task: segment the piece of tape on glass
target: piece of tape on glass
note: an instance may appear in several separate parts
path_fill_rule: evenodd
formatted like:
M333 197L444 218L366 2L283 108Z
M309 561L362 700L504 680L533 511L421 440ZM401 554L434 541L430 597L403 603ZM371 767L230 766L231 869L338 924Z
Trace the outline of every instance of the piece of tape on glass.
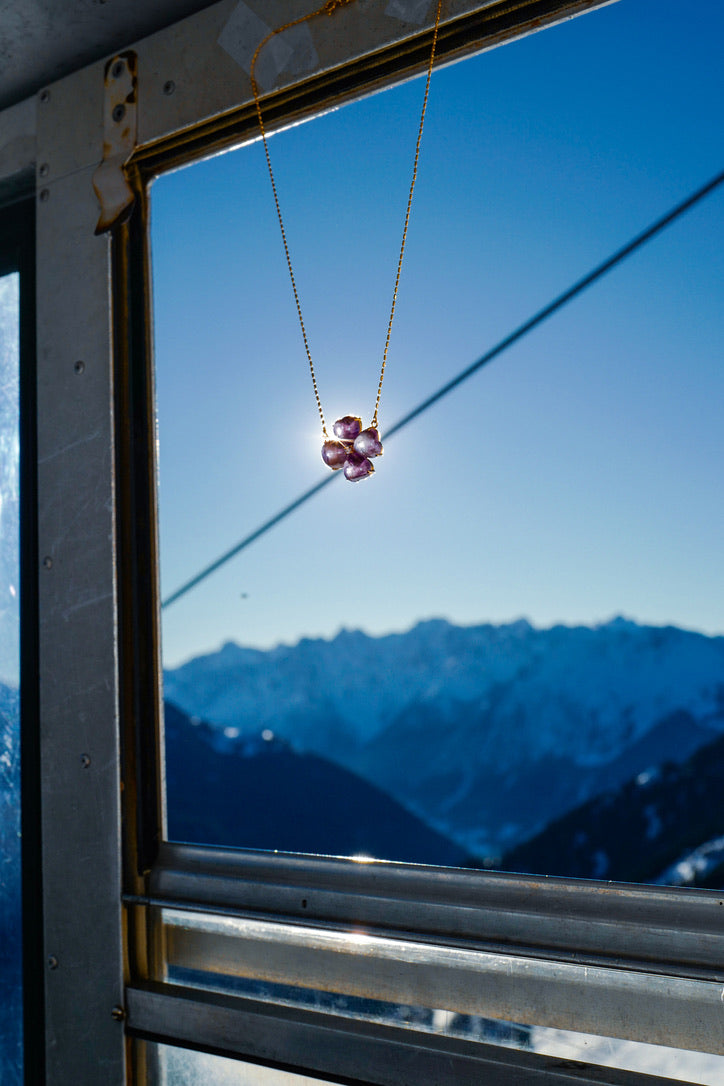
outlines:
M427 21L434 4L429 0L390 0L385 10L385 14L406 23L420 25Z
M262 48L255 65L255 77L258 85L262 91L269 91L276 86L282 73L290 76L304 73L313 69L318 65L318 57L308 25L302 23L271 37ZM218 38L218 43L244 71L250 74L251 63L259 43L273 30L241 1L235 8Z

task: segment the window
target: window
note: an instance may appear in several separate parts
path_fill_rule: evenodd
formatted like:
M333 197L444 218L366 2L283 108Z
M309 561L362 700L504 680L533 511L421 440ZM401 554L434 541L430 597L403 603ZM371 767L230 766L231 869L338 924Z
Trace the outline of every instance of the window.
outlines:
M373 479L353 488L323 474L320 429L261 146L255 142L154 181L151 216L160 481L160 551L169 837L177 841L646 882L676 880L675 864L704 844L715 868L720 839L722 608L717 570L724 539L710 512L720 498L719 301L711 287L712 231L722 212L716 193L570 305L392 436ZM691 70L709 70L705 44L693 29L683 53L679 19L658 20L658 52L632 108L649 31L644 9L604 11L435 73L381 411L383 433L611 252L716 168L705 137L716 109ZM273 135L269 145L320 393L328 419L372 412L422 89L414 80ZM698 124L674 153L663 119L685 102ZM616 92L611 91L608 58L624 37ZM327 481L330 485L265 528L274 515ZM686 810L683 780L697 781Z
M149 1046L149 1058L155 1062L159 1082L184 1086L190 1086L202 1080L210 1086L313 1086L321 1080L267 1067L226 1059L213 1055L160 1045Z
M19 1084L38 1072L41 1044L30 1042L37 1027L39 998L37 976L42 948L28 932L37 931L39 895L37 874L39 863L37 830L38 816L36 647L34 535L34 333L33 329L34 279L32 210L25 201L0 211L0 930L0 1004L3 1013L0 1028L0 1071L4 1083Z
M244 565L223 565L196 593L195 605L189 596L173 600L175 588L225 550L220 542L213 552L213 524L221 524L232 542L238 493L243 487L254 513L247 526L249 533L313 484L316 476L305 474L305 452L288 443L309 378L303 364L296 371L290 359L303 357L297 347L298 335L259 147L245 149L156 180L152 195L154 281L160 457L161 569L163 598L168 599L163 638L167 670L165 693L174 705L166 714L169 837L171 841L310 852L340 851L357 856L356 869L334 861L228 853L213 855L203 849L173 844L165 846L154 879L166 957L166 980L195 989L201 1004L235 996L307 1010L341 1011L356 1021L374 1017L390 1025L412 1003L423 1027L455 1019L487 1040L559 1054L598 1059L674 1077L715 1076L721 1072L715 1056L695 1056L663 1047L675 1034L659 1032L637 1015L629 1030L620 1023L606 1027L611 1033L621 1029L630 1041L592 1040L593 1034L602 1029L600 1003L590 971L583 1002L566 986L576 975L548 962L534 983L558 988L556 1007L540 1022L540 994L525 996L517 978L514 997L482 995L479 983L484 968L482 956L475 957L476 992L466 997L462 957L447 967L444 932L456 931L456 946L467 938L509 951L503 968L512 969L517 950L523 975L532 941L541 940L540 952L561 963L575 946L605 967L600 975L602 990L615 987L614 975L607 971L616 957L609 939L617 907L633 903L617 888L604 893L598 919L608 933L602 943L582 937L586 924L551 947L551 925L568 890L555 883L543 887L534 880L447 874L444 904L433 889L439 877L365 864L365 853L395 860L418 858L363 847L324 848L309 837L310 844L285 844L284 827L268 828L268 806L276 788L287 800L291 789L263 771L276 753L281 757L289 736L275 730L275 718L248 708L256 682L254 654L227 643L219 652L210 650L239 629L257 631L256 653L265 638L294 641L300 634L332 636L351 614L369 624L378 621L391 596L410 599L410 619L422 617L413 607L430 608L424 617L436 613L428 602L449 578L463 594L462 606L474 606L481 579L491 594L501 587L479 576L480 553L499 529L497 558L512 538L520 576L507 579L516 590L532 569L539 585L569 593L577 606L628 580L641 608L661 606L661 580L677 578L663 545L662 567L650 568L654 539L652 523L633 515L635 506L657 507L653 522L668 522L682 495L675 482L683 460L701 445L701 412L693 402L676 401L689 416L690 436L673 450L662 386L658 406L652 404L651 388L676 337L680 314L663 301L660 261L653 249L639 257L644 266L623 268L619 284L612 279L599 288L607 304L597 317L595 298L582 301L582 317L566 315L557 331L553 324L542 333L543 346L523 347L484 378L491 400L508 405L507 419L516 418L516 455L524 449L524 465L495 490L495 474L506 471L495 454L506 448L506 436L491 437L499 419L495 407L471 393L461 409L442 405L443 431L451 439L425 460L426 474L406 490L400 478L393 497L386 498L383 461L368 489L336 495L331 488L244 552ZM489 224L491 202L506 207L506 223L523 221L532 198L539 207L549 201L545 220L581 214L579 235L561 246L542 236L539 249L523 228L518 235L498 237L498 248L522 246L529 260L513 262L527 271L524 282L506 282L499 262L495 267L496 283L479 284L472 266L481 254L462 228L444 230L441 191L452 204L463 199L448 175L427 208L418 189L426 214L435 216L437 232L428 224L417 244L423 269L443 260L445 245L469 247L469 267L463 286L451 273L441 289L457 296L464 288L470 312L480 324L479 301L498 289L498 302L488 304L501 323L499 337L584 271L578 244L589 232L593 205L608 233L612 208L622 202L607 191L610 217L605 217L593 194L598 183L602 195L611 182L599 169L591 169L591 161L627 145L619 127L631 121L630 100L621 103L621 114L614 117L604 92L608 71L600 69L601 88L591 81L589 100L582 93L568 103L568 114L556 115L553 104L565 101L565 87L576 78L550 57L553 45L543 36L516 47L522 54L519 77L504 71L505 51L439 74L439 80L457 88L448 101L442 89L437 136L439 148L450 128L451 102L464 103L473 112L480 100L489 101L493 84L509 100L523 81L522 70L540 64L550 102L524 100L516 106L516 138L524 128L527 141L554 124L567 151L567 174L562 179L559 159L551 162L549 174L532 186L533 166L528 163L521 189L522 209L512 210L520 162L498 181L497 201L478 200L466 210L477 225L473 238L486 234L479 218L491 229L505 230L504 223ZM375 346L364 339L374 322L366 309L376 297L377 277L354 297L347 296L358 268L348 267L341 276L333 262L349 255L339 250L339 236L348 237L356 227L365 235L349 245L350 253L365 252L379 215L379 200L364 170L378 142L385 149L370 176L377 177L393 155L397 166L399 120L393 103L402 101L401 113L410 115L415 84L391 91L275 137L270 144L295 265L294 230L302 253L299 280L311 297L316 331L326 345L326 355L316 372L364 397L363 380L356 375ZM403 329L409 339L400 350L396 416L459 372L448 331L445 345L452 359L442 349L435 354L433 372L421 375L422 344L414 345L414 316ZM334 515L345 526L362 517L357 531L367 540L362 521L387 529L389 546L370 541L370 560L348 573L349 542L340 545L341 559L337 564L319 540L336 542ZM411 902L428 894L434 899L426 935L436 946L425 964L434 970L435 984L421 996L419 977L406 939L421 939L419 916L407 924ZM468 411L465 444L487 409L482 436L474 442L497 468L481 475L459 467L460 446L454 439L461 412ZM343 221L342 198L320 208L319 176L328 177L330 192L344 190L344 177L362 172L354 215ZM585 20L555 32L582 41L575 62L591 79L593 46L602 32ZM501 908L492 922L468 930L456 912L457 903L477 897ZM480 489L506 511L508 519L503 526L488 522L480 532L470 526ZM288 692L270 688L284 668L279 648L263 678L278 718ZM599 148L583 143L592 111L606 101L605 136ZM233 780L209 774L210 789L200 779L204 748L212 745ZM335 321L340 309L358 331L352 366L339 361L346 339ZM619 619L582 634L621 641L633 633L631 625ZM416 462L413 429L390 449L390 459L401 455L412 471ZM523 934L523 901L536 892L536 935ZM462 309L457 320L449 320L453 303L446 293L440 324L464 338ZM407 968L398 967L396 983L385 989L383 961L388 953L396 963L408 957ZM195 222L179 229L182 209L198 203L200 191L208 198ZM640 899L663 917L669 896L654 890ZM183 910L184 903L201 908L210 911L225 909L237 913L238 919L202 916ZM356 161L350 157L355 133L364 130L370 140ZM495 65L496 78L489 75L484 94L470 73ZM612 30L611 49L627 17L621 8L605 15L618 20ZM545 526L543 508L557 508L559 534ZM338 928L363 926L369 941L358 943ZM631 319L612 328L607 312L612 305ZM469 492L464 515L445 501L458 489L460 501ZM438 562L431 558L438 535L450 536ZM648 975L652 947L631 967ZM234 798L234 818L220 816L224 795ZM506 631L509 638L529 636L530 628L523 623ZM643 280L656 274L654 293L637 294ZM648 115L663 92L658 84L647 107L640 101L639 108ZM631 439L640 418L647 418L640 447ZM631 81L637 80L637 45L631 41ZM426 139L435 141L434 91ZM629 195L640 187L633 177L622 175L621 182ZM329 947L324 947L316 926L330 923ZM317 645L313 639L302 645L309 668ZM225 667L235 676L234 690L218 679ZM285 825L299 831L300 815L288 814ZM354 666L354 633L343 646ZM692 252L703 242L690 222ZM679 243L670 236L664 243L674 259ZM606 255L603 240L599 252L586 258L589 265ZM388 227L391 198L384 201L383 226ZM420 432L437 434L432 415ZM395 541L405 541L404 556L395 558ZM321 254L315 264L304 260L316 246ZM703 384L687 381L687 390L697 396ZM675 55L680 55L679 28L672 37ZM392 151L386 141L391 124L396 125ZM329 417L347 412L341 398ZM655 992L656 982L647 978L641 991ZM401 778L412 758L398 758ZM244 823L244 801L252 796L248 822ZM373 880L378 908L366 896ZM589 895L582 887L578 901L585 910ZM708 521L706 500L695 515ZM706 454L698 474L706 474L711 457ZM436 1002L435 991L445 989L447 1002ZM670 287L681 303L676 273ZM657 1040L660 1047L651 1050L639 1042ZM470 138L453 141L457 148L469 146ZM466 865L466 857L438 862ZM549 73L550 65L559 73L559 87ZM549 631L560 639L576 631ZM704 578L701 599L711 600ZM611 872L601 869L586 874L604 877ZM578 160L576 147L582 142L586 152ZM423 747L421 760L436 761ZM387 179L383 186L387 198L393 184ZM678 251L689 270L692 258ZM649 152L660 139L654 129ZM199 660L186 662L188 655L201 652ZM661 335L657 351L649 337ZM175 908L163 908L163 901L175 900ZM256 923L247 916L262 913L263 919ZM313 405L308 403L311 429L314 419ZM331 265L332 288L324 278ZM628 233L645 224L630 222ZM709 293L704 289L696 293L699 302ZM637 344L635 365L632 359L632 341ZM422 484L427 500L417 501ZM282 479L277 499L269 499ZM248 777L244 757L254 767ZM641 149L632 125L631 140ZM547 469L540 458L553 456ZM525 380L513 367L525 367ZM297 190L306 188L296 207ZM532 538L525 548L526 525ZM311 738L300 730L302 745ZM264 626L272 614L276 626ZM416 397L421 379L428 382ZM500 104L495 124L505 112ZM390 633L389 624L375 633ZM370 961L369 978L362 962ZM642 41L647 33L642 15ZM666 457L669 471L660 472ZM704 895L696 904L706 908ZM607 470L618 464L607 481ZM398 388L404 384L405 403ZM714 434L713 419L706 429ZM476 861L485 864L485 852Z
M110 235L94 235L99 212L92 184L103 150L113 66L92 65L39 96L33 122L38 165L47 166L38 195L38 538L40 757L43 786L43 975L47 1082L94 1082L100 1065L108 1082L164 1080L164 1046L325 1079L396 1085L403 1082L584 1082L592 1077L583 1064L561 1066L558 1058L343 1011L335 997L382 1002L452 1014L643 1041L720 1054L722 941L719 896L705 891L581 883L573 880L228 849L165 840L158 636L152 356L149 317L148 191L153 178L187 161L251 140L256 127L243 73L243 54L226 49L241 16L265 17L261 0L217 5L135 46L124 59L138 74L136 145L126 171L136 198L135 212ZM430 33L394 17L395 5L372 4L361 36L356 4L342 9L314 45L319 65L270 102L270 128L288 124L420 69ZM440 53L448 60L594 4L535 0L522 5L461 3L445 24ZM597 1069L596 1080L618 1086L636 1081L627 1071ZM291 998L302 984L323 999ZM680 1059L671 1073L686 1074Z
M22 1082L22 891L21 868L20 766L20 460L19 274L12 271L0 277L0 594L0 802L0 1001L2 1012L0 1031L0 1064L3 1080L13 1084Z

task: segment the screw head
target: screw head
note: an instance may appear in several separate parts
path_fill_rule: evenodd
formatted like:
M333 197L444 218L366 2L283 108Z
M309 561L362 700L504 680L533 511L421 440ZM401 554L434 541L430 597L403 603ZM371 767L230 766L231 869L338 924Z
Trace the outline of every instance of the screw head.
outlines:
M175 89L175 82L172 80L167 80L163 85L163 93L168 96L174 93Z
M49 955L47 959L48 968L51 970L54 970L58 968L59 964L57 957L53 955Z
M40 177L46 177L49 172L49 167L48 163L42 163L39 168L39 173Z
M111 74L114 79L118 79L123 73L125 69L125 65L123 61L119 59L120 60L115 61L111 69Z
M111 1014L112 1018L116 1021L122 1021L125 1019L126 1015L125 1009L121 1005L117 1005L112 1008Z
M40 201L44 203L49 200L50 193L48 189L45 188L40 191L39 197Z
M43 103L47 103L50 99L50 91L47 89L43 89L40 93L40 101Z
M126 112L125 105L118 103L114 108L112 112L112 118L114 122L118 123L123 120Z
M74 364L74 372L79 375L83 373L85 369L85 363L81 360L77 360Z
M85 769L89 768L91 764L91 759L89 754L86 753L82 754L80 759L82 767Z
M45 556L42 563L45 569L50 570L53 565L53 559L49 556Z

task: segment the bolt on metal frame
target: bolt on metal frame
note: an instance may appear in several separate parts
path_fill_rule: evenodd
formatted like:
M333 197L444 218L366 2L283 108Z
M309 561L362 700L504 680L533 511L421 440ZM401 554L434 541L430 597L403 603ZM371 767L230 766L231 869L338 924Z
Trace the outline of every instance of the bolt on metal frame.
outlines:
M257 136L247 75L218 42L237 9L236 0L223 1L60 81L0 115L0 203L33 190L36 198L39 689L46 1083L50 1084L110 1082L146 1081L154 1065L148 1040L199 1048L316 1074L394 1086L412 1081L643 1084L654 1078L514 1052L171 984L165 977L173 962L224 972L253 968L293 983L312 973L319 987L345 984L366 995L379 990L384 972L385 997L405 1004L423 991L435 1005L724 1053L722 900L712 892L624 886L303 857L273 856L167 844L163 840L163 783L155 491L148 187L155 174ZM270 129L418 73L428 54L430 25L407 27L386 17L384 0L370 0L361 12L354 3L314 31L318 67L275 91L264 107ZM442 63L601 5L601 0L448 0L438 43ZM128 184L136 204L129 219L102 233L95 183L111 127L126 122L108 77L132 79L133 132L113 142L119 185ZM188 913L237 919L238 933L222 937L178 923ZM301 7L296 0L249 0L248 6L267 22L281 23ZM347 937L365 931L364 952Z

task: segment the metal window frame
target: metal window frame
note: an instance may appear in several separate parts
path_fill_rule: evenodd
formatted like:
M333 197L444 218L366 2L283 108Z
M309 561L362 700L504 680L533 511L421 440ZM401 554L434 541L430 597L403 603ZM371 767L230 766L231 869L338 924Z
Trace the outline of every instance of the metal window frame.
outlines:
M35 943L35 966L44 969L45 1083L96 1082L146 1081L145 1038L344 1080L396 1084L415 1080L632 1084L659 1081L647 1076L488 1048L225 995L183 989L164 980L168 951L163 910L245 918L291 976L309 962L318 934L366 931L369 954L358 984L371 984L384 945L410 949L409 963L388 983L403 1003L416 989L415 960L435 985L468 985L469 1004L492 1013L537 1008L536 1022L592 1023L580 1013L582 993L599 991L598 1031L722 1052L723 941L720 896L710 892L583 882L170 845L163 841L163 792L155 487L150 255L146 228L148 183L156 173L254 138L254 120L247 79L217 42L237 0L225 0L128 48L137 71L137 134L125 173L137 200L131 219L98 236L93 177L103 155L107 64L91 64L0 115L0 202L17 200L35 179L37 287L37 552L30 549L39 615L37 658L42 825L43 941ZM353 4L315 37L319 69L271 94L265 112L271 129L412 75L425 64L432 28L392 25L381 1L371 0L362 23ZM443 63L598 6L607 0L448 0L438 48ZM282 22L297 0L248 1L271 22ZM514 978L503 995L490 995L494 965ZM654 997L661 1020L638 1009L642 994ZM200 937L192 953L213 958L212 943ZM361 962L348 954L343 968L356 971ZM281 924L288 953L279 953Z
M142 907L162 933L165 963L227 976L239 976L352 995L688 1049L724 1054L722 1011L724 936L721 921L722 897L714 892L425 867L375 861L364 863L341 859L276 855L164 843L150 876L148 897L127 895L127 905ZM206 931L192 922L194 913L201 922L210 917L239 918L239 931Z
M129 1020L140 1023L135 1029L138 1038L158 1044L171 1044L294 1072L332 1082L378 1086L417 1086L421 1083L434 1083L438 1086L549 1086L662 1086L671 1080L526 1052L450 1037L433 1036L414 1030L343 1018L339 1016L175 986L147 982L128 989Z

